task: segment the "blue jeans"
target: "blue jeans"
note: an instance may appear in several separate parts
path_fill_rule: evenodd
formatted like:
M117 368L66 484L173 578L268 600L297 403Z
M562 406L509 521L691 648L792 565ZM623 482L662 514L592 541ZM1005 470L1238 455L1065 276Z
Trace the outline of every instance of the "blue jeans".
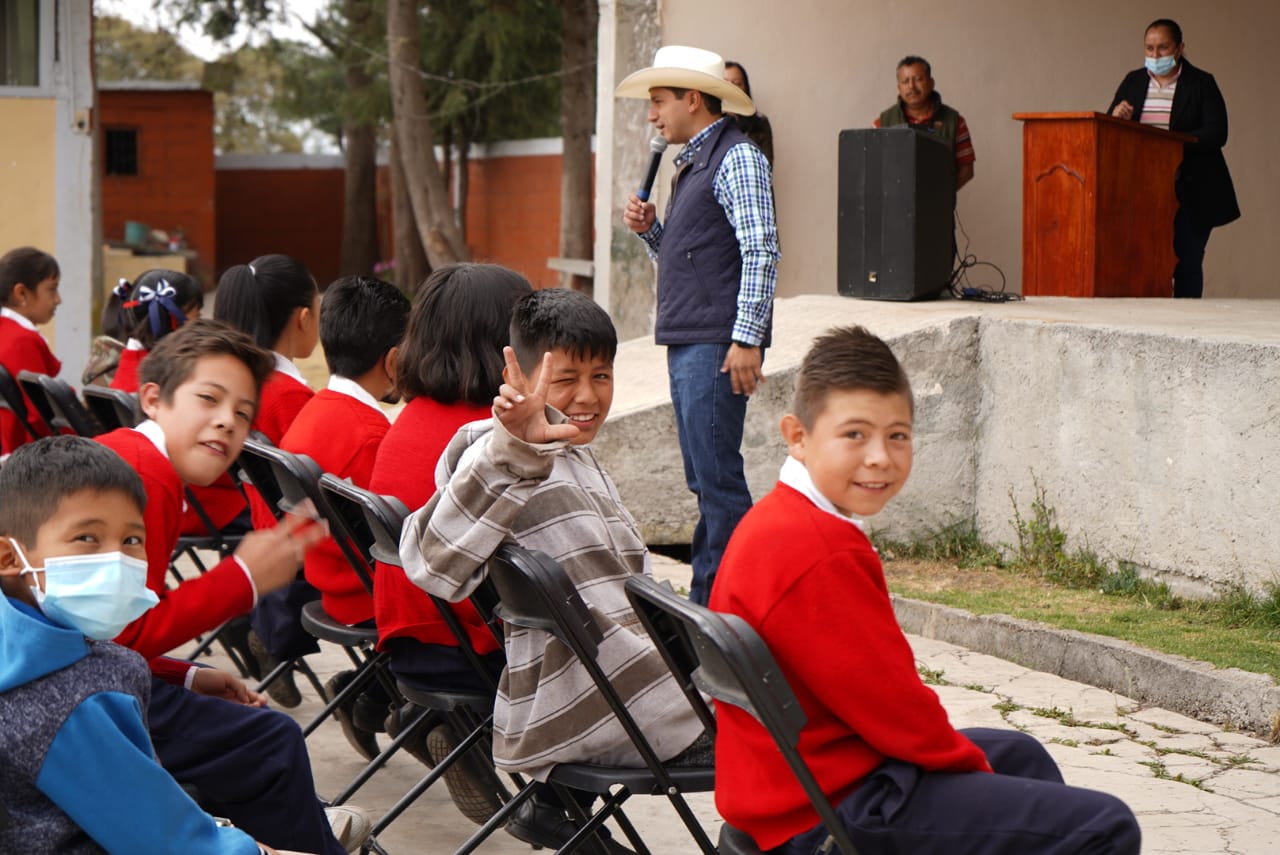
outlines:
M730 345L726 343L681 345L668 347L669 382L687 485L697 498L699 517L692 539L693 579L689 600L704 605L708 602L713 581L729 538L737 524L753 503L745 478L741 449L748 396L733 393L728 374L720 371Z

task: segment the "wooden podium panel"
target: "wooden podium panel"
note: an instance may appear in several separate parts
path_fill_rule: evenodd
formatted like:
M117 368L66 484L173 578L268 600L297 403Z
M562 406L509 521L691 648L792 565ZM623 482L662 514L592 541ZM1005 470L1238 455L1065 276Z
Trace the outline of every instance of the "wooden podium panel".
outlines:
M1013 118L1023 121L1023 253L1022 294L1085 297L1172 297L1173 245L1173 218L1178 206L1174 191L1175 174L1183 156L1183 144L1194 138L1093 112L1064 113L1014 113Z

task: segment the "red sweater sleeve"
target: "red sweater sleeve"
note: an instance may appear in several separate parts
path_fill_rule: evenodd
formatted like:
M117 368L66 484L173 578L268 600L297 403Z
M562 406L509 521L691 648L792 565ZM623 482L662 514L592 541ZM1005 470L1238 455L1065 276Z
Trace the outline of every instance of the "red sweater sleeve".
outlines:
M185 687L187 675L191 668L196 667L192 662L184 660L162 656L151 659L148 664L153 675L170 684L181 687Z
M178 542L183 502L182 484L169 461L140 433L128 428L115 430L96 439L116 451L140 474L147 496L144 520L147 534L148 584L161 601L128 626L115 640L152 659L252 609L254 597L252 586L240 564L233 558L226 558L202 575L192 576L175 588L168 588L166 582L169 560Z

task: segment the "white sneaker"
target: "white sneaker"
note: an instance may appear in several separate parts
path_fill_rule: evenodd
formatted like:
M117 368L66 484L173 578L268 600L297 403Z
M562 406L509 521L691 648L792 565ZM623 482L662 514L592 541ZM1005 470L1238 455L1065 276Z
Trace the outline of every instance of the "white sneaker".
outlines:
M370 836L373 824L371 818L363 809L348 805L326 807L324 810L334 836L348 853L357 853Z

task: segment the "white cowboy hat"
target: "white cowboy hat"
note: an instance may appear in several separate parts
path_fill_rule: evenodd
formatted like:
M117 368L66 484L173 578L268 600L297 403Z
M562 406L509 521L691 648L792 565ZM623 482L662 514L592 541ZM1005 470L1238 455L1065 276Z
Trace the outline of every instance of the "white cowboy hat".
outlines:
M615 97L649 98L651 87L692 89L718 97L725 112L743 115L754 115L756 110L749 96L733 84L724 79L724 59L718 54L697 48L682 46L665 46L657 49L652 66L635 72L626 77L615 89Z

